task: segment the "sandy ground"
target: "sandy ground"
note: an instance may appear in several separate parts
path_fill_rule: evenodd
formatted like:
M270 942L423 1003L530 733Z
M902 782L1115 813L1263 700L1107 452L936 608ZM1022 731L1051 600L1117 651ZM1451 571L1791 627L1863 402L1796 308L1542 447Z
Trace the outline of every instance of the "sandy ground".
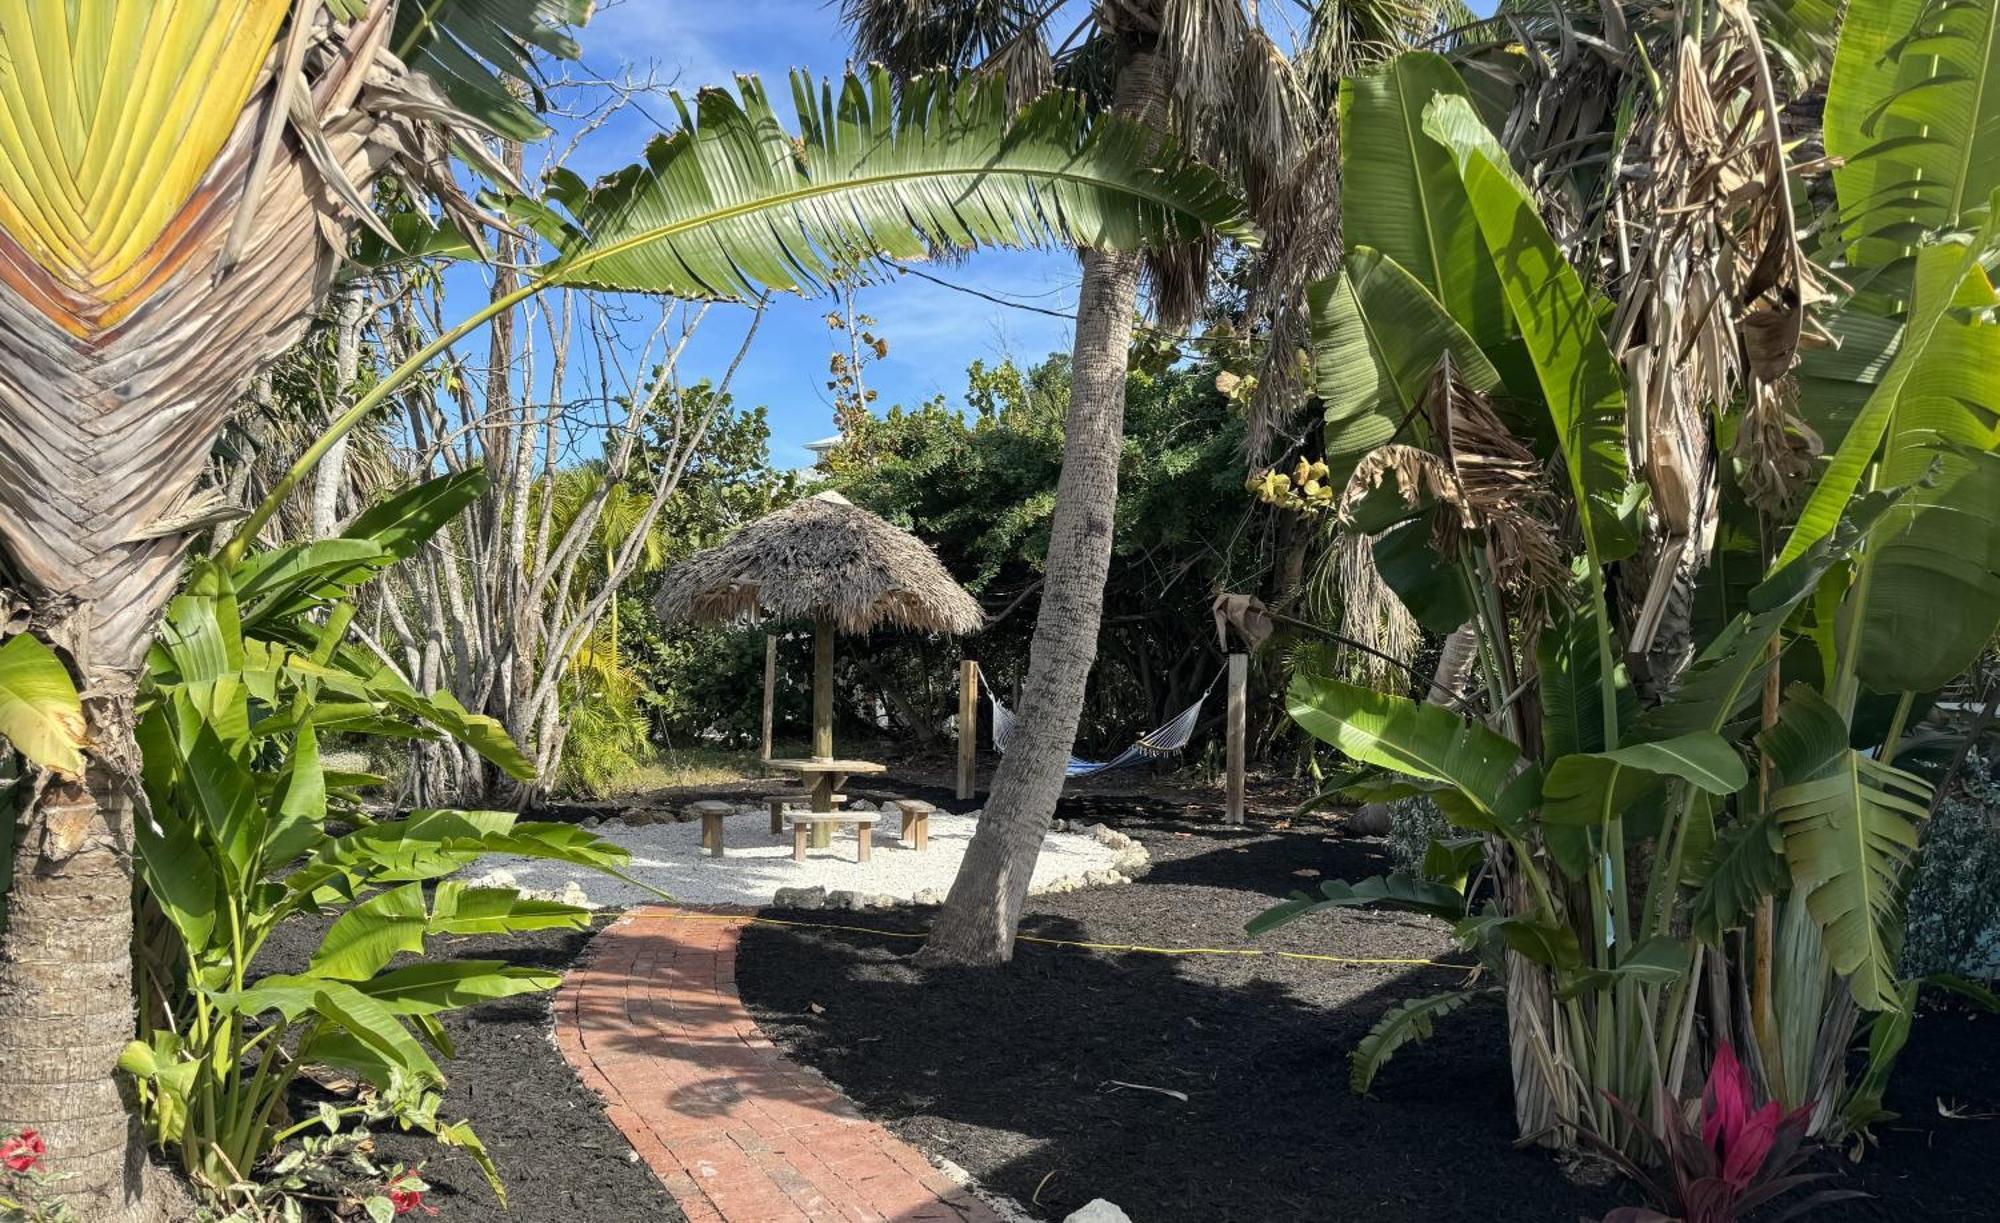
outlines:
M819 886L911 901L923 892L948 890L975 829L977 813L931 815L928 850L919 852L899 842L900 817L885 812L876 828L871 862L858 864L852 829L838 828L828 849L810 849L805 863L793 862L790 834L770 835L766 810L749 807L725 820L725 855L715 859L700 848L700 822L651 824L637 827L607 821L595 833L628 849L632 856L626 874L684 904L767 906L778 888ZM544 860L498 856L482 860L470 873L476 885L517 887L531 894L595 908L618 908L661 900L657 893L595 872ZM1112 869L1117 851L1083 834L1049 833L1030 884L1038 888Z

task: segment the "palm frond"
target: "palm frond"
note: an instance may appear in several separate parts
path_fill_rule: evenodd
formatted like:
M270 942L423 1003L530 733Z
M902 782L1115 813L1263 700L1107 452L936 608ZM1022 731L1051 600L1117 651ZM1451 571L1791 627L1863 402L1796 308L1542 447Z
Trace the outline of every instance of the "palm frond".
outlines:
M1051 243L1109 249L1197 239L1208 229L1254 245L1241 205L1215 173L1169 151L1155 152L1153 134L1114 117L1090 115L1074 95L1044 94L1010 119L1004 90L993 80L952 87L937 77L907 82L898 96L885 69L815 91L805 75L793 77L802 134L794 141L779 124L760 83L745 77L740 100L722 91L704 91L679 132L654 142L645 159L587 189L574 175L557 174L550 191L575 220L552 232L559 253L548 274L555 283L670 293L691 298L747 299L766 289L814 291L838 269L880 258L919 259L932 248Z

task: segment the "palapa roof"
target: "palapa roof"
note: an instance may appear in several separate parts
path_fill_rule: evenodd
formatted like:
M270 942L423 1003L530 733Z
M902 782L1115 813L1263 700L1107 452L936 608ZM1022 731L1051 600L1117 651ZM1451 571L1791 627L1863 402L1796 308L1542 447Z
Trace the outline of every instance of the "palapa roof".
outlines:
M665 621L729 622L761 614L780 619L810 619L827 614L842 632L864 632L886 622L925 631L963 635L979 630L985 618L976 600L953 579L933 552L916 537L831 491L805 499L742 527L721 544L698 553L671 569L664 577L653 607Z

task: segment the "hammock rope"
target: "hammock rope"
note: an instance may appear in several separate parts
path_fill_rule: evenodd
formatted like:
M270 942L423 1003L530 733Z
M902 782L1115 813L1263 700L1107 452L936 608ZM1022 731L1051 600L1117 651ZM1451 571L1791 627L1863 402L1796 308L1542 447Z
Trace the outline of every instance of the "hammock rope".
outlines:
M1205 703L1220 677L1219 671L1194 702L1169 722L1139 736L1136 741L1110 760L1101 762L1086 760L1072 755L1066 767L1066 776L1073 778L1087 777L1174 755L1186 747L1198 722ZM996 689L981 667L978 672L980 684L986 695L992 716L992 736L995 749L1005 753L1016 716L999 698Z

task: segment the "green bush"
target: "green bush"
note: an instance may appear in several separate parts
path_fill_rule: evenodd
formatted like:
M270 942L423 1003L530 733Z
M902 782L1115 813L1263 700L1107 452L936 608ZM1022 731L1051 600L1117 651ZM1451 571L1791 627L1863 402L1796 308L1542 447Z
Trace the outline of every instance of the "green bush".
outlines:
M1975 751L1968 754L1958 778L1927 827L1924 853L1911 892L1902 964L1906 976L1972 972L2000 975L2000 946L1994 941L2000 928L2000 829L1994 821L2000 810L2000 784L1985 756Z

